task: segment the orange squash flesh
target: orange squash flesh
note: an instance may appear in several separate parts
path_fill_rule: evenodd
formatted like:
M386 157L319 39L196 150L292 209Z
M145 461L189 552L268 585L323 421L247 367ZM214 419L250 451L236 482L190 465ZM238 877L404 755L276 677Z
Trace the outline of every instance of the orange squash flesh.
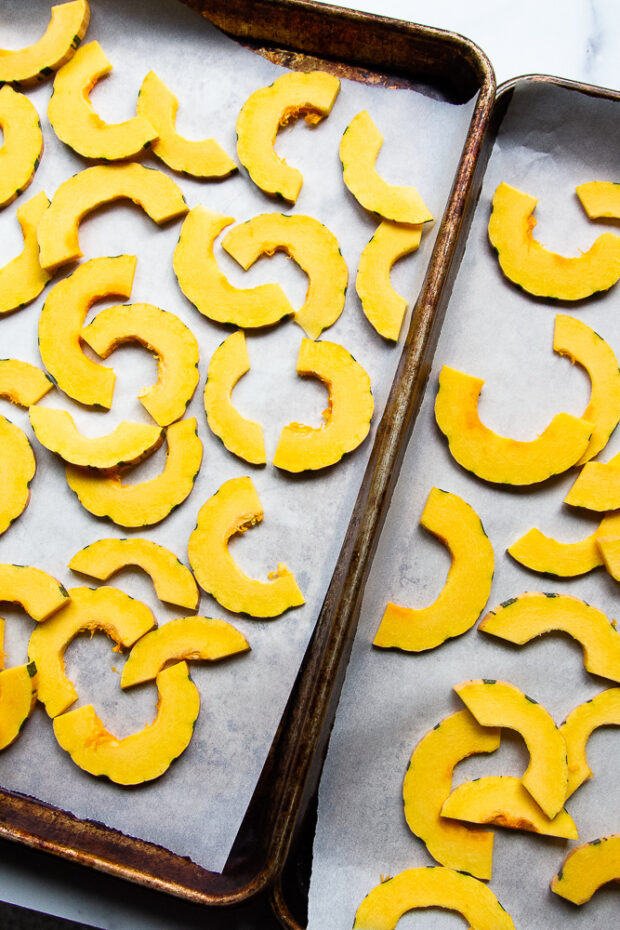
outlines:
M573 709L559 728L566 741L568 765L568 798L586 781L594 776L588 764L586 756L586 744L593 730L601 726L620 725L620 688L610 688Z
M551 891L577 905L585 904L599 888L610 881L620 882L620 834L612 834L591 841L572 850L564 860L558 873L551 882Z

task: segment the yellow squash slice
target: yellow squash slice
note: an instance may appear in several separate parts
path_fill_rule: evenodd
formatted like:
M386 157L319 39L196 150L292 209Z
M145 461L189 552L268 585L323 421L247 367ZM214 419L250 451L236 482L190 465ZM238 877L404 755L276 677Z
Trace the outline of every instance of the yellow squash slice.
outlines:
M0 415L0 487L2 491L0 498L0 534L4 533L26 508L30 499L30 484L36 470L36 461L30 443L24 432L3 416Z
M88 28L90 13L88 0L73 0L73 1L52 6L50 22L44 34L35 44L18 50L0 50L0 83L6 82L26 85L44 80L73 56Z
M566 257L547 249L534 239L533 234L536 224L533 212L538 202L535 198L502 182L495 191L488 231L490 241L497 251L501 269L506 277L532 295L563 300L580 300L613 286L620 277L620 236L610 232L600 235L589 250L577 257Z
M33 619L40 622L47 620L50 616L69 603L69 596L63 585L56 579L43 570L33 567L5 563L0 565L0 601L20 604L27 614Z
M115 588L103 587L95 590L85 587L71 588L68 593L71 599L65 609L49 620L37 626L31 636L28 649L29 660L36 662L38 677L38 698L45 705L48 716L53 717L64 712L78 697L76 690L66 674L64 660L65 649L80 632L102 630L116 643L118 651L129 648L142 636L156 625L155 617L146 605Z
M56 717L53 722L55 736L62 748L67 751L76 765L93 775L124 785L135 785L158 778L189 745L200 708L200 700L198 690L189 677L187 663L179 662L159 673L156 682L158 691L157 714L154 721L143 729L124 738L118 738L108 731L95 712L93 705L87 705Z
M610 688L573 709L559 728L566 741L568 765L568 798L586 781L594 776L588 764L586 756L586 744L593 730L601 726L613 725L620 726L620 688Z
M223 247L246 271L262 255L270 256L279 251L283 251L298 264L308 277L309 281L304 303L294 314L294 319L310 339L317 339L323 330L333 325L340 316L344 307L348 277L348 270L336 238L326 226L311 216L276 214L260 214L237 226L227 233L222 242Z
M78 227L81 220L92 211L115 200L128 199L140 206L159 225L184 215L189 209L178 186L170 177L155 169L150 169L138 164L130 163L121 165L103 166L92 166L74 175L60 185L40 222L38 232L41 267L52 272L65 263L79 259L82 255L79 244Z
M211 429L220 439L229 451L252 464L265 464L266 458L262 427L256 422L242 416L232 404L231 395L233 388L240 378L250 370L250 363L244 333L241 329L228 337L215 351L210 362L204 393L204 403L208 422Z
M23 251L0 269L0 315L22 308L37 297L50 279L50 275L42 269L39 263L39 252L37 236L38 222L50 203L42 190L27 202L17 209L17 218L21 227L24 243Z
M30 663L13 667L0 672L0 750L6 748L18 737L25 722L31 714L35 706L37 698L37 674L35 662Z
M421 525L440 539L450 550L452 562L445 585L436 601L428 607L420 609L401 607L390 602L387 606L373 642L375 646L416 652L434 648L449 638L460 635L473 626L484 608L490 593L494 569L494 555L492 546L479 518L471 506L459 497L434 487L430 493L420 520Z
M163 471L154 478L133 484L122 484L119 475L105 476L96 475L88 470L69 465L66 470L67 481L85 509L96 516L107 517L116 524L127 527L136 527L152 525L161 521L187 498L192 489L202 461L202 444L197 434L195 418L189 418L170 425L166 433L168 447L166 463Z
M269 618L278 616L290 608L302 605L305 601L293 575L284 564L279 563L276 571L270 574L270 580L265 582L251 578L241 571L228 551L228 540L237 533L242 533L263 520L263 512L258 495L250 478L242 477L226 481L219 489L201 508L198 514L196 527L190 536L188 546L189 561L200 586L225 608L235 613L245 613L252 617Z
M137 566L151 576L157 597L162 601L193 610L197 608L199 600L199 592L195 581L190 571L177 557L173 552L150 540L134 537L130 539L107 538L98 540L76 553L69 563L69 569L105 581L117 572L128 566Z
M498 726L513 729L521 734L530 753L530 762L521 780L523 785L549 818L555 817L562 808L566 796L567 780L566 746L562 735L546 709L540 704L509 683L488 679L467 681L453 688L482 726Z
M232 286L218 266L213 251L213 244L223 229L234 222L234 218L209 211L203 206L197 206L190 211L183 224L173 259L174 270L180 287L187 299L206 317L217 322L248 328L254 328L272 325L284 317L294 313L294 309L279 284L271 283L245 289Z
M37 111L31 101L24 95L5 85L0 90L0 128L3 134L3 141L0 147L0 207L6 206L24 191L31 183L39 163L43 148L43 137Z
M325 421L318 429L294 421L284 427L280 435L273 462L276 467L291 472L320 469L334 464L361 444L368 434L374 407L370 378L362 367L344 347L332 342L316 342L309 339L302 339L297 365L299 375L319 378L328 388L328 406L323 414Z
M184 416L186 408L193 395L199 379L198 363L199 351L197 340L189 328L175 315L150 304L139 303L112 307L100 312L89 326L82 330L81 337L101 358L107 358L119 345L129 342L137 342L156 354L158 358L158 379L155 385L143 389L137 397L159 426L167 426Z
M303 183L301 172L288 164L275 153L274 144L278 130L302 116L308 125L313 127L330 113L340 88L340 80L334 76L318 70L306 73L292 72L281 75L271 84L256 91L250 96L241 109L236 124L238 157L256 185L268 194L278 195L290 203L295 203Z
M413 751L403 783L404 814L410 830L425 843L430 854L443 865L464 871L482 879L490 879L492 870L493 833L465 827L461 824L441 817L442 806L450 794L454 767L469 755L494 752L500 746L500 729L480 727L468 711L461 711L445 718L423 737Z
M599 533L596 537L596 543L602 560L608 573L617 581L620 581L620 515L617 515L616 522L612 522L612 518L608 517L601 521L599 529Z
M531 441L520 441L499 435L488 428L479 420L478 399L485 381L443 365L439 380L439 388L435 405L435 415L438 426L447 438L452 455L460 465L486 481L511 485L528 485L540 482L571 467L584 453L593 430L593 424L566 413L557 414L539 437Z
M178 99L153 70L145 77L140 89L137 104L137 115L144 118L155 128L158 137L152 147L152 152L172 169L193 177L204 178L224 178L237 169L236 164L213 138L196 141L186 139L176 132L176 118L178 107Z
M598 462L587 462L582 469L576 480L563 500L573 506L586 508L597 512L615 510L620 509L620 453L606 463Z
M42 370L27 362L15 359L0 359L0 397L6 398L15 404L26 407L36 403L53 388L53 383Z
M577 186L576 192L587 214L590 219L609 218L616 219L620 218L620 184L613 182L588 182Z
M573 543L565 543L544 535L536 528L532 529L510 546L507 550L515 560L534 571L562 577L571 577L584 574L603 564L603 558L598 541L600 537L612 536L620 533L620 513L609 513L603 518L595 531L584 539Z
M586 903L600 887L612 881L620 881L620 834L612 834L591 841L572 850L565 859L557 875L552 879L550 887L553 892L577 905Z

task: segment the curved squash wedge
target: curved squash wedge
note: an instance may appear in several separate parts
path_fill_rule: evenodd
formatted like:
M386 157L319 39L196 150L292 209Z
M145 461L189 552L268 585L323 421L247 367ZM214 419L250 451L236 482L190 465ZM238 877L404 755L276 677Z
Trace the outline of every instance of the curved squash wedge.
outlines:
M189 561L199 585L226 609L238 613L245 613L252 617L269 618L278 616L290 608L302 605L305 601L293 575L284 564L279 563L276 571L270 574L270 581L264 582L249 577L239 569L228 550L228 540L235 534L244 532L263 520L263 511L258 496L250 477L227 480L201 508L198 514L196 527L190 536L188 546Z
M31 101L24 95L5 85L0 90L0 128L4 136L0 151L0 208L8 205L29 186L32 181L43 151L43 137L37 111Z
M29 441L24 432L3 416L0 417L0 486L2 493L0 500L0 534L4 533L26 508L30 499L30 484L36 470L36 461Z
M434 487L430 493L420 520L421 525L440 539L450 550L452 562L444 588L435 602L428 607L421 609L408 608L388 603L372 645L387 648L397 648L414 652L434 648L449 638L460 635L473 626L482 612L490 594L494 569L494 555L492 546L475 511L462 498Z
M0 565L0 600L19 604L31 618L39 622L47 620L50 616L69 603L69 595L63 585L56 579L43 570L29 566L22 566L5 563Z
M586 756L586 744L593 730L601 726L615 725L620 727L620 688L612 688L604 691L573 709L559 728L566 741L568 765L568 782L567 799L586 781L594 776L588 764Z
M620 834L610 834L573 849L564 860L559 872L552 880L550 886L553 892L577 905L586 903L602 885L612 881L620 881Z
M616 510L620 509L620 453L606 463L589 461L585 464L574 483L563 501L573 506L586 508L597 512Z
M37 234L38 223L49 204L46 194L42 191L17 209L17 218L21 227L24 243L23 251L0 269L0 314L8 313L21 308L35 299L42 291L51 276L40 267Z
M36 403L52 389L53 383L41 369L27 362L15 359L0 359L0 397L5 398L18 405L26 407Z
M531 529L514 543L507 550L514 559L526 567L538 572L564 577L572 577L586 573L603 564L603 558L598 541L602 537L620 534L620 514L610 513L603 518L595 531L584 539L571 543L565 543L546 536L535 528Z
M37 698L37 674L35 662L30 662L0 672L0 750L9 746L18 737L25 722L31 714L35 706Z
M616 581L620 581L620 537L620 515L616 515L615 518L607 516L601 523L599 529L599 533L596 537L596 544L603 562L607 571Z
M73 1L52 6L50 22L44 34L35 44L18 50L0 50L0 83L6 82L26 85L44 80L73 56L87 30L90 16L90 9L87 0L71 0Z
M587 214L590 219L609 218L616 219L620 218L620 184L612 182L588 182L577 186L576 191L578 197Z

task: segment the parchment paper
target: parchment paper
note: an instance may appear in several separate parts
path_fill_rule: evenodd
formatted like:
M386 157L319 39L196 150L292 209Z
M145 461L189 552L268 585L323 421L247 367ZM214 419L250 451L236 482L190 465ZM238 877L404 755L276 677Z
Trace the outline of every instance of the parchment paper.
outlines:
M196 333L201 349L201 382L187 414L196 417L204 449L203 467L190 498L158 526L132 532L88 515L65 483L63 466L34 439L25 410L2 408L30 436L39 464L28 509L0 540L0 561L37 565L71 586L95 583L70 574L66 564L77 551L99 537L139 535L165 545L186 562L187 541L200 507L227 478L251 474L265 510L264 522L230 545L234 557L249 575L265 579L281 560L293 570L308 603L271 622L233 617L204 595L198 612L232 620L250 640L252 653L219 665L191 669L203 703L190 747L161 780L128 791L84 774L57 745L47 715L39 707L14 745L0 756L0 784L164 846L216 872L223 867L258 778L332 574L372 442L324 473L289 477L272 468L255 469L232 456L208 430L201 397L210 354L231 331L208 322L184 298L173 275L172 258L181 222L158 228L145 214L125 201L86 219L80 226L80 243L85 256L137 254L138 264L131 302L151 302L178 315ZM343 188L338 151L340 136L356 112L368 107L386 137L379 168L392 183L416 183L436 218L441 218L473 106L455 107L409 91L379 89L345 81L333 113L312 134L303 124L278 138L278 151L304 172L305 184L294 213L309 213L326 223L338 238L351 272L347 306L339 322L323 337L344 344L370 373L379 421L400 352L376 335L363 316L353 286L358 257L377 225ZM115 67L113 73L94 88L91 99L98 113L109 122L132 117L139 87L148 69L154 69L181 100L177 128L193 139L213 135L234 156L235 119L250 92L270 82L283 70L236 45L176 0L95 0L86 41L97 39ZM295 420L319 426L327 392L315 379L300 379L294 372L302 331L290 321L265 333L247 336L252 369L235 390L234 402L246 416L263 423L269 459L284 424ZM139 729L155 715L156 689L151 685L121 694L117 679L123 663L104 634L80 637L66 652L67 668L83 703L92 702L107 727L121 737ZM109 432L122 419L149 420L135 395L156 378L155 360L142 349L126 346L107 360L118 374L114 405L108 414L90 412L53 391L42 403L70 408L80 429L92 436ZM15 214L17 207L43 188L50 198L61 182L86 164L56 139L45 117L51 82L28 92L42 119L46 150L32 186L0 216L4 261L22 250ZM241 221L262 212L283 210L240 174L219 184L175 177L191 207L201 203ZM260 262L246 275L217 245L217 259L232 282L243 287L278 279L296 307L304 301L306 276L282 254ZM37 328L41 306L55 280L32 306L0 320L0 354L38 363ZM49 18L49 2L7 0L0 15L3 47L18 47L36 40ZM438 223L425 234L420 251L394 271L394 284L401 292L413 295L419 290ZM157 602L148 577L130 570L110 581L151 605L160 623L184 613ZM5 610L9 664L25 662L32 623L18 610ZM165 461L165 447L133 472L135 481L159 473ZM172 174L151 155L144 163ZM98 302L89 319L101 308L116 301Z
M444 323L427 392L406 455L367 586L357 635L322 777L310 897L310 930L349 928L364 896L384 877L410 867L435 864L422 842L409 831L402 811L402 782L411 752L422 736L445 716L463 707L451 687L465 680L483 677L509 681L543 704L559 724L575 706L614 684L585 672L580 645L566 636L552 634L519 648L472 630L432 651L416 655L371 648L387 600L420 608L432 603L442 589L450 562L446 548L417 525L428 494L433 485L463 497L478 513L495 549L495 576L487 609L527 590L571 593L602 609L611 618L618 615L618 585L603 569L570 581L544 577L522 568L504 550L531 527L566 541L584 538L598 525L561 504L578 470L533 489L513 490L480 482L454 462L432 415L439 372L444 363L486 379L480 402L481 420L499 433L521 439L535 438L559 410L582 415L590 393L586 373L552 351L555 313L570 313L592 327L620 353L619 288L572 306L532 298L503 279L486 233L492 194L502 180L538 197L536 237L549 248L571 256L587 248L609 224L588 222L573 190L582 181L616 179L620 138L617 104L561 89L533 86L515 92L492 153L464 257ZM550 893L548 886L569 848L620 828L620 801L617 776L620 751L617 728L601 728L588 740L588 760L594 774L565 804L579 830L579 842L567 842L496 828L492 888L518 928L553 930L576 926L602 930L618 925L617 892L604 888L580 909ZM475 756L456 767L453 785L484 774L522 774L528 762L524 744L517 735L503 730L501 747L494 755ZM432 909L412 912L399 921L399 928L452 928L463 924L454 913ZM618 432L600 457L606 461L620 449Z

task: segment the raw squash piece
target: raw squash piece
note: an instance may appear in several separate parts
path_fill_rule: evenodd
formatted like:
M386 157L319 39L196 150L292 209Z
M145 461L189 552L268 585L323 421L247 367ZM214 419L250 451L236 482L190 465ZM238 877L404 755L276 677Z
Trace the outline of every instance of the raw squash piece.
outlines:
M218 619L193 616L170 621L140 639L132 649L123 668L121 679L121 688L127 688L133 685L153 680L165 665L171 660L204 661L215 661L250 650L247 639L229 623Z
M604 613L583 601L569 595L535 593L527 592L511 599L488 613L479 626L480 631L519 645L545 633L559 631L567 633L580 642L583 648L585 668L591 673L620 682L620 634L616 628L616 621L609 621Z
M523 785L549 818L554 818L562 808L566 796L567 778L566 746L563 737L545 708L510 683L487 679L467 681L453 688L482 726L498 726L513 729L521 734L530 753L530 761L521 781Z
M609 218L620 219L620 184L612 182L588 182L577 186L576 192L587 214L590 219Z
M152 147L152 152L172 169L193 177L204 178L223 178L237 170L236 164L213 138L196 141L189 140L179 135L176 129L176 118L178 107L178 99L154 71L150 71L144 79L139 92L137 104L137 114L146 119L155 128L158 137Z
M0 397L6 398L15 404L26 407L36 403L53 388L53 383L42 370L27 362L14 359L0 359Z
M266 464L266 457L262 427L256 422L242 416L232 404L231 393L238 380L251 369L244 333L240 330L228 337L215 351L209 364L208 374L204 392L204 403L208 422L211 429L220 439L229 451L252 464Z
M37 111L31 101L24 95L5 85L0 90L0 128L4 136L0 151L0 208L8 205L31 184L43 150L43 137Z
M67 481L85 509L96 516L107 517L116 524L127 527L136 527L157 524L188 497L192 489L202 461L202 444L197 433L195 418L189 418L170 425L166 433L168 447L166 463L163 471L154 478L134 484L122 484L119 475L99 476L88 470L69 465L66 470Z
M514 930L514 923L491 890L481 882L462 872L440 867L424 867L408 869L382 882L369 893L357 910L353 930L394 930L402 916L409 911L418 908L439 907L462 914L471 930Z
M482 879L490 879L492 868L493 836L491 832L468 828L459 823L440 817L442 806L450 794L454 767L469 755L494 752L500 745L500 729L480 727L468 711L460 711L443 719L421 739L412 753L403 784L404 815L411 831L425 843L430 854L443 865L463 871Z
M66 674L64 660L65 649L80 632L102 630L117 644L117 651L129 648L142 636L156 625L155 617L146 605L115 588L103 587L96 590L84 587L69 589L70 601L66 607L53 618L35 628L31 636L28 649L29 660L35 662L38 674L38 698L45 705L48 716L53 717L64 712L79 696Z
M449 638L460 635L472 627L479 617L489 597L494 571L494 555L492 546L477 515L470 505L459 497L434 487L430 493L420 520L421 525L440 539L450 550L452 562L445 585L436 601L428 607L420 609L408 608L388 603L373 642L375 646L416 652L434 648Z
M568 839L578 839L577 829L573 820L564 807L552 820L548 818L534 801L519 779L512 776L488 776L465 782L457 787L443 805L441 813L444 817L480 824L495 824L503 827L528 831L544 835Z
M50 616L69 603L69 596L63 585L56 579L43 570L33 567L5 563L0 565L0 601L20 604L27 614L33 619L40 622L47 620Z
M443 365L439 378L439 389L435 404L435 415L437 424L448 440L451 454L460 465L486 481L511 485L528 485L540 482L571 467L584 453L593 430L593 424L566 413L557 414L539 437L531 441L520 441L499 435L488 428L479 420L478 399L485 381Z
M614 725L620 726L620 688L612 688L604 691L573 709L559 728L566 741L568 765L568 784L567 797L571 796L584 782L594 776L586 759L586 744L593 730L601 726Z
M620 834L610 834L573 849L564 860L559 872L552 880L550 886L553 892L577 905L586 903L602 885L612 881L620 881Z
M17 50L0 50L0 83L6 82L26 85L44 80L73 56L88 28L90 13L88 0L73 0L73 1L52 6L50 22L45 32L37 42L30 46Z
M187 299L205 316L214 321L247 328L254 328L272 325L284 317L294 313L294 309L279 284L272 283L246 289L233 286L220 270L213 252L213 244L224 228L234 222L234 218L215 213L200 205L191 210L184 221L173 259L174 270L180 287Z
M150 169L138 164L131 163L122 165L92 166L74 175L60 185L40 222L38 232L41 266L48 271L54 271L63 264L82 258L82 253L79 246L78 227L81 220L92 211L114 200L129 199L141 207L159 225L184 215L189 209L178 186L170 177L155 169Z
M330 113L340 88L340 80L332 75L318 70L306 73L292 72L281 75L271 84L252 93L241 109L236 124L238 157L257 186L267 193L280 196L289 203L295 203L303 183L301 172L288 164L275 153L274 144L278 130L302 116L308 125L313 127Z
M80 334L89 309L95 302L112 296L126 298L130 297L137 260L134 256L121 255L114 257L93 258L80 266L68 277L60 281L50 292L41 312L38 335L39 349L43 363L58 387L71 398L83 404L110 409L116 376L112 370L94 362L82 352Z
M5 622L4 618L0 618L0 670L4 670L6 659L6 655L4 651L4 642L5 626Z
M27 664L13 667L0 672L0 750L6 748L18 737L25 722L31 714L37 699L37 671L34 661Z
M291 472L320 469L336 463L346 454L357 448L368 435L374 404L369 376L363 368L344 347L332 342L316 342L309 339L302 339L297 365L297 372L303 376L317 377L325 384L329 392L328 405L323 414L325 421L319 428L313 428L304 424L293 422L284 427L280 435L273 462L276 467Z
M90 93L98 81L112 71L112 65L98 42L94 41L80 47L70 61L55 76L53 93L48 104L48 118L58 138L83 157L111 161L133 157L150 146L159 134L145 116L137 116L120 123L107 123L96 113L89 98Z
M197 608L199 600L199 592L195 581L190 571L177 557L173 552L150 540L134 537L130 539L119 539L113 538L101 539L87 546L76 554L69 563L69 569L106 582L113 574L128 566L137 566L150 575L158 598L162 601L193 610Z
M544 535L537 528L532 529L510 546L507 550L516 561L535 571L563 577L571 577L584 574L603 564L603 559L598 542L599 537L612 536L620 533L620 513L609 513L603 518L595 531L584 539L573 543L564 543Z
M226 481L219 489L201 508L198 514L196 527L190 536L188 546L189 561L199 585L226 609L238 613L245 613L252 617L267 618L278 616L290 608L302 605L305 601L293 575L284 564L279 563L276 571L269 574L270 581L264 582L249 577L239 569L228 550L228 540L237 533L242 533L263 520L263 512L258 495L250 478L242 477Z
M600 524L600 533L596 538L596 542L602 560L608 573L617 581L620 581L620 526L613 524L611 518L607 517ZM618 523L620 523L620 514L618 518ZM606 532L603 531L606 522L605 528Z
M501 269L506 277L532 295L563 300L580 300L613 286L620 277L620 236L607 232L599 236L589 250L576 257L566 257L547 249L534 239L533 234L537 222L532 214L539 200L502 182L495 191L488 231L490 241L497 251Z
M156 682L158 691L157 716L153 722L140 731L124 738L118 738L108 731L95 712L93 705L87 705L56 717L53 722L54 732L61 747L68 752L76 765L93 775L106 777L117 784L132 785L150 781L162 775L170 765L189 745L199 711L200 701L198 690L189 677L187 663L179 662L159 673Z
M620 509L620 453L606 463L598 462L587 462L584 466L564 499L565 503L599 512Z
M36 471L36 461L30 444L24 432L4 417L0 415L0 486L2 493L0 500L0 534L4 533L26 508L30 499L30 483Z
M361 254L356 279L356 290L361 302L363 311L370 323L380 335L395 342L398 340L408 301L396 292L390 282L390 271L396 261L419 248L423 226L420 224L412 226L383 221Z
M17 209L17 218L21 227L24 243L23 251L0 269L0 314L8 313L21 308L36 298L50 279L50 275L42 269L39 263L39 252L37 236L37 227L43 213L50 203L42 190Z

